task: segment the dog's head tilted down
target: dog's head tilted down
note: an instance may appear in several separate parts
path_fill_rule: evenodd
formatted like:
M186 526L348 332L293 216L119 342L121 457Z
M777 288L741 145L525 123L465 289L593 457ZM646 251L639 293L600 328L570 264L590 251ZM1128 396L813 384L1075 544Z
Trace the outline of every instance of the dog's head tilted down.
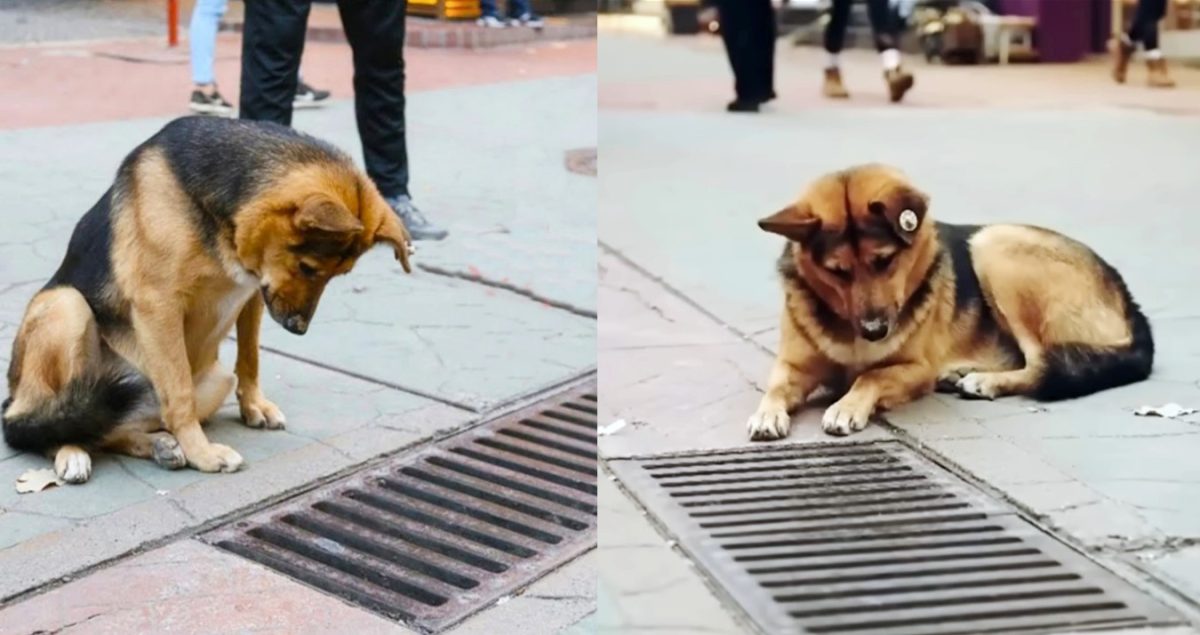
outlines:
M406 229L367 176L351 166L324 164L297 170L279 180L270 194L259 198L253 209L244 211L239 217L234 242L240 264L260 280L263 300L271 317L291 333L304 334L308 329L323 291L331 278L349 272L362 254L377 244L384 243L391 247L404 270L410 272L411 239Z
M789 249L796 273L827 308L856 331L857 336L871 342L883 340L896 328L901 311L922 282L936 252L936 233L928 216L929 198L896 169L875 164L855 167L820 177L809 186L797 202L758 222L763 230L787 237L796 248Z

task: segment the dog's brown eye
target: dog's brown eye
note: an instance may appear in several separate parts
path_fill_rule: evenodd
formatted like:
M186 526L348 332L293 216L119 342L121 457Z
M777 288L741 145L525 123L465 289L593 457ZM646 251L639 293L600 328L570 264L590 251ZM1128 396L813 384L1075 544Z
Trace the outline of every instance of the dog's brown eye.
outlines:
M317 275L317 270L305 263L301 262L299 265L299 270L302 275L309 278L315 278Z
M873 258L872 263L873 268L878 272L882 272L886 270L894 259L895 255L893 252L893 254L883 255L878 255Z

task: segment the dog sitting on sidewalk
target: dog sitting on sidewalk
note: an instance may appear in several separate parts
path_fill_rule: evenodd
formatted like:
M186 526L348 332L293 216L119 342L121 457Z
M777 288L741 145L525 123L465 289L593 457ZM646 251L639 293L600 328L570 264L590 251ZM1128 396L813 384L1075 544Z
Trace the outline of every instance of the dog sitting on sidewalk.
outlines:
M927 197L894 168L868 164L824 176L811 185L798 202L759 222L761 228L789 239L778 262L785 298L779 351L758 410L748 421L749 435L755 440L785 438L790 428L789 413L822 385L845 394L824 412L822 424L827 434L846 435L864 428L874 413L895 407L939 389L970 398L991 399L1007 395L1028 395L1041 400L1066 399L1145 379L1150 374L1155 350L1150 327L1117 271L1086 246L1051 230L1021 225L956 226L931 221Z
M173 121L126 156L111 187L77 224L60 268L30 303L15 337L8 375L9 395L1 410L4 438L13 448L49 453L60 478L71 483L85 482L91 474L90 451L106 450L154 460L168 469L189 465L204 472L236 471L244 460L234 449L209 441L201 427L234 389L234 376L219 367L218 349L236 323L238 352L236 366L237 396L245 425L281 429L285 416L260 390L258 378L258 334L263 310L292 334L305 334L329 279L349 272L361 255L376 243L390 244L405 271L409 271L410 235L367 176L343 153L321 141L276 124L192 117Z

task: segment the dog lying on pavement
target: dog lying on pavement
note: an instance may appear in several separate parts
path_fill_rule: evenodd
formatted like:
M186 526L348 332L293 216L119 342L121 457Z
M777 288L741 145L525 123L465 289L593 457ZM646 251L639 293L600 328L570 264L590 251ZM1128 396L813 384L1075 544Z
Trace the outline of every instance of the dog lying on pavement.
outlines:
M1071 398L1146 379L1152 370L1154 345L1150 327L1117 271L1083 244L1048 229L1020 225L961 226L933 222L928 212L929 199L896 170L882 165L864 165L827 175L814 182L796 203L759 222L761 228L789 239L777 264L785 295L779 350L762 400L747 424L752 440L785 438L790 428L790 413L821 385L843 394L821 417L825 432L843 436L864 428L874 413L904 404L938 389L970 398L991 399L1007 395L1027 395L1044 401Z

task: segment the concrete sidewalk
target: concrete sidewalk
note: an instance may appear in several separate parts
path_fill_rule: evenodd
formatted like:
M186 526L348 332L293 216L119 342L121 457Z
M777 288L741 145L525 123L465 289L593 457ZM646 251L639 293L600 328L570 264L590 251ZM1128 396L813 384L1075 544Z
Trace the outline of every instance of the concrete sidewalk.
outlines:
M287 430L268 432L244 428L231 401L208 430L212 439L236 447L248 461L247 469L233 475L207 475L189 470L170 472L128 457L99 456L91 483L18 496L11 483L26 469L49 465L43 457L0 450L0 521L0 633L12 632L260 632L408 632L399 627L254 565L188 539L196 531L384 456L419 446L595 370L595 335L595 178L566 170L567 152L596 146L596 76L584 71L555 77L430 90L409 95L408 115L414 196L426 214L449 226L451 237L440 244L420 244L414 274L406 277L388 253L367 254L352 274L330 285L309 335L299 339L264 323L263 389L288 415ZM0 363L7 367L11 342L27 301L59 263L73 224L106 188L122 156L170 118L153 117L0 130L0 192L6 202L0 215ZM459 626L460 633L505 632L511 623L537 623L529 632L559 633L594 612L594 563L586 555L528 588L524 594ZM360 156L352 103L341 98L324 109L297 112L294 125Z
M631 425L601 440L602 461L690 450L749 446L744 427L761 394L776 343L780 293L773 269L781 241L755 227L755 221L791 201L813 176L858 162L881 161L901 166L932 196L932 215L949 223L1026 222L1058 229L1087 242L1119 269L1152 321L1159 352L1151 380L1076 401L1041 405L1019 398L980 404L937 395L887 414L887 425L874 425L848 440L899 438L990 489L1101 562L1195 620L1200 595L1200 492L1200 416L1156 420L1132 415L1138 406L1171 402L1200 408L1200 341L1195 328L1200 309L1195 286L1195 157L1200 121L1171 105L1200 96L1193 87L1150 95L1136 105L1072 98L1089 90L1059 70L971 68L973 93L941 104L924 79L952 70L918 67L914 103L887 108L872 97L836 105L817 100L815 80L798 84L791 78L814 76L808 53L782 51L777 72L781 104L759 115L730 115L720 111L730 87L727 63L718 47L692 38L668 39L603 33L600 125L605 170L600 189L600 322L601 422L623 419ZM672 536L639 506L639 492L611 479L601 512L600 632L736 633L748 629L737 609L675 548ZM787 443L838 442L820 432L820 407L796 414ZM851 55L847 75L866 78L878 73L874 57Z

